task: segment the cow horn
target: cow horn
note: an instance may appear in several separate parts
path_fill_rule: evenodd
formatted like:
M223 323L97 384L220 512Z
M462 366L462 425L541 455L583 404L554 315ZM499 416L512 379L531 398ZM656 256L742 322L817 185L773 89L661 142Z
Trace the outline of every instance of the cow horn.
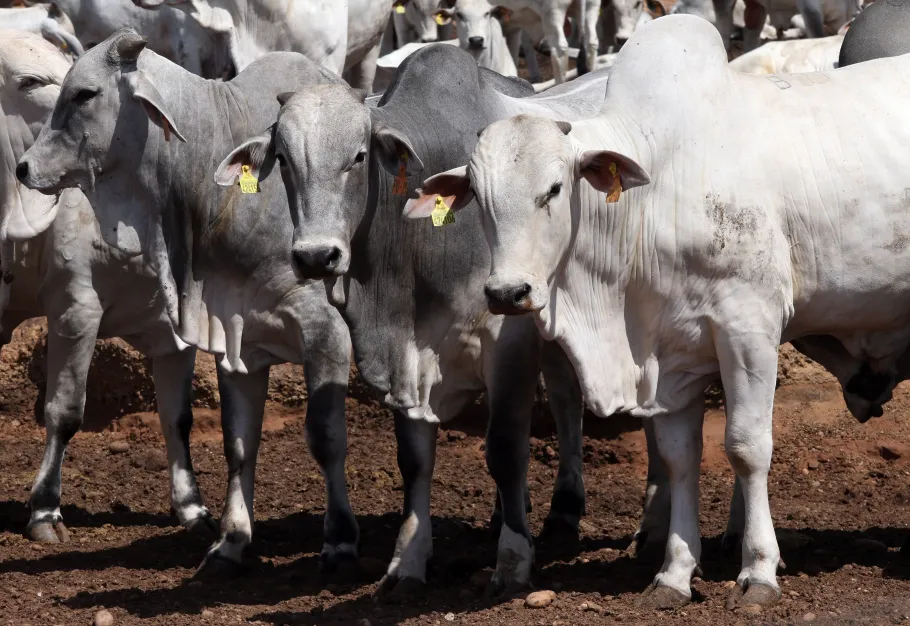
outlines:
M119 63L123 64L135 62L141 52L147 45L147 40L133 31L125 33L116 43L116 50Z

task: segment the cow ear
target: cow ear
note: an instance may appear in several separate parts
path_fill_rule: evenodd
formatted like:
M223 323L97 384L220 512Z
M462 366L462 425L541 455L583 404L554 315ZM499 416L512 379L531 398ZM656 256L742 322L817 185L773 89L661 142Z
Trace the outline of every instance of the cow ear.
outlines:
M165 141L170 141L171 131L181 142L187 142L175 123L174 118L154 84L140 70L129 74L128 83L133 98L141 102L150 119L164 131Z
M398 175L400 167L404 165L407 176L420 173L424 169L424 165L414 150L406 136L396 129L386 126L381 126L373 131L372 137L375 148L375 152L383 168L392 175Z
M656 0L646 0L646 8L653 18L657 18L665 16L667 13L666 9L660 1Z
M215 183L221 186L233 186L243 171L243 167L249 167L250 173L258 180L265 180L272 171L276 159L273 140L273 131L270 127L268 132L250 139L230 153L221 163L216 170L214 177Z
M437 198L441 197L450 210L457 211L466 206L474 199L474 193L471 188L466 165L433 176L424 181L423 187L417 190L418 198L408 200L404 208L403 215L412 219L425 218L430 216L436 207Z
M495 18L503 22L508 22L511 18L511 12L508 8L501 6L497 6L492 9L491 15Z
M581 156L579 164L579 174L599 191L609 194L608 200L613 202L619 199L619 192L648 184L651 180L649 174L639 165L634 161L618 153L610 151L586 151ZM618 178L619 186L614 181Z

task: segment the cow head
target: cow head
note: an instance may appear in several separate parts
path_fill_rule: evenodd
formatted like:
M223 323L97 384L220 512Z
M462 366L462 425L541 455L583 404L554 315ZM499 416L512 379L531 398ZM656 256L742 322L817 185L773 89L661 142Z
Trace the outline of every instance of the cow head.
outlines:
M36 34L9 32L0 39L0 241L27 239L40 233L52 222L56 213L56 202L20 186L15 177L17 161L32 144L52 110L60 92L60 85L70 67L69 61L51 44Z
M501 34L501 27L493 21L504 19L508 14L508 10L501 7L494 6L486 0L457 0L454 7L449 9L442 9L436 13L446 19L453 19L456 24L461 47L466 50L473 51L480 51L489 46L494 39L495 33L494 29L499 28Z
M396 0L395 5L397 11L399 6L404 9L407 21L414 29L418 41L422 43L438 42L437 14L442 4L442 0Z
M215 180L220 185L233 185L245 165L260 180L269 176L277 161L287 190L295 231L292 249L294 268L300 278L320 278L343 275L348 271L351 255L351 241L363 218L370 190L370 163L374 158L387 170L397 174L401 163L408 174L418 173L423 167L407 140L392 128L373 126L369 110L364 103L365 94L342 85L324 85L281 96L282 107L276 124L269 133L246 142L228 155L216 171Z
M483 226L492 254L492 272L484 290L492 313L517 314L540 311L550 301L550 283L564 259L578 227L577 195L591 192L578 184L582 177L596 189L609 194L607 200L615 202L622 191L651 182L648 174L633 160L612 151L582 151L570 136L571 124L521 114L514 118L494 123L481 133L469 165L427 179L416 200L409 201L405 208L406 216L414 218L430 216L442 206L456 211L467 205L476 194L482 213Z
M144 155L150 148L147 144L153 127L167 141L185 141L161 95L151 80L138 66L138 60L147 42L131 29L122 29L89 51L76 62L64 81L52 115L41 131L35 143L20 160L16 169L16 177L28 187L50 195L68 187L78 187L90 195L95 191L97 180L138 180ZM113 202L93 203L106 242L128 254L140 254L142 236L134 228L148 216L133 215L128 220L111 212L135 209L133 198L122 194Z

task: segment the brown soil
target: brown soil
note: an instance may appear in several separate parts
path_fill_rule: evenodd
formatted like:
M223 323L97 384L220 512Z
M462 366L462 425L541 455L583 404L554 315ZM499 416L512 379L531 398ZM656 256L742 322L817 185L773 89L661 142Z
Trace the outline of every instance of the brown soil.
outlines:
M835 382L810 362L785 348L775 411L776 448L770 483L771 507L787 567L781 579L782 602L759 617L724 610L725 582L737 576L738 556L721 554L720 544L733 480L722 449L724 421L722 408L711 408L706 421L702 486L703 578L694 581L695 603L668 615L637 610L634 602L659 568L660 556L631 559L623 553L638 523L646 466L644 438L631 419L587 420L585 450L588 508L579 545L537 543L536 587L557 590L557 599L546 609L528 609L517 599L486 599L471 583L472 576L494 565L495 543L487 527L495 490L484 465L480 409L441 434L433 496L435 554L425 594L401 605L378 604L371 599L382 566L390 556L400 518L401 492L390 417L359 387L349 402L349 489L362 529L361 551L368 573L355 585L325 579L318 571L324 500L323 480L305 448L302 413L306 398L299 367L276 368L257 473L256 529L251 573L220 584L186 582L206 551L207 540L182 532L169 512L167 471L151 471L135 460L162 446L145 362L122 344L109 342L98 352L89 393L100 413L118 418L98 432L81 432L73 440L64 469L63 513L73 537L69 545L37 546L23 539L28 491L43 451L43 431L32 419L42 333L40 323L20 328L0 360L0 616L5 625L89 624L102 607L112 612L115 624L447 624L686 624L709 625L750 623L883 624L910 620L910 566L900 557L910 497L910 387L899 387L885 416L861 426L848 415ZM210 358L202 356L192 451L204 497L212 510L220 510L226 484ZM533 504L532 529L537 534L546 515L554 474L556 440L542 407L535 426L529 480ZM107 444L118 437L130 440L129 453L111 456Z

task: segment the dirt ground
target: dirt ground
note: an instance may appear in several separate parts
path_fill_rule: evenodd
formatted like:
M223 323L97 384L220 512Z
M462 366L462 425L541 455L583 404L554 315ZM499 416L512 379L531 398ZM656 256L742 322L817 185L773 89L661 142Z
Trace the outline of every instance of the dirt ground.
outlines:
M770 482L771 507L787 567L780 580L785 595L776 607L759 616L734 613L723 608L729 582L737 574L739 558L719 549L733 480L722 449L724 418L722 409L710 409L706 423L702 482L703 577L694 581L695 602L669 615L636 610L635 601L659 567L660 554L634 559L624 553L638 522L646 468L644 438L634 419L587 419L584 451L587 507L579 543L537 543L535 588L556 590L556 600L544 609L525 608L522 598L486 598L480 585L495 563L495 540L487 527L495 492L483 460L483 421L473 414L441 432L433 494L435 553L425 593L401 605L377 603L371 595L391 553L400 520L401 482L396 465L391 416L358 388L349 402L348 484L361 527L362 579L354 585L325 578L317 571L324 509L323 481L305 446L302 414L306 396L299 367L276 367L257 473L256 520L252 569L247 575L218 584L187 581L207 550L208 539L183 532L169 511L167 472L147 458L164 453L145 361L119 342L104 342L98 350L89 392L92 431L75 436L64 469L63 514L72 535L71 543L53 546L30 544L22 535L28 516L26 499L43 451L43 430L35 423L33 408L43 381L42 324L33 322L20 329L0 359L0 625L88 625L101 608L111 611L115 624L450 624L745 624L749 623L884 624L910 620L910 564L900 557L910 499L910 387L899 388L884 417L859 425L848 415L834 380L789 349L783 353L775 413L775 453ZM204 497L212 510L220 510L226 484L211 359L200 356L192 450ZM529 481L533 504L532 529L537 534L548 509L558 446L544 406L535 420ZM122 438L130 444L127 453L111 454L108 444Z

